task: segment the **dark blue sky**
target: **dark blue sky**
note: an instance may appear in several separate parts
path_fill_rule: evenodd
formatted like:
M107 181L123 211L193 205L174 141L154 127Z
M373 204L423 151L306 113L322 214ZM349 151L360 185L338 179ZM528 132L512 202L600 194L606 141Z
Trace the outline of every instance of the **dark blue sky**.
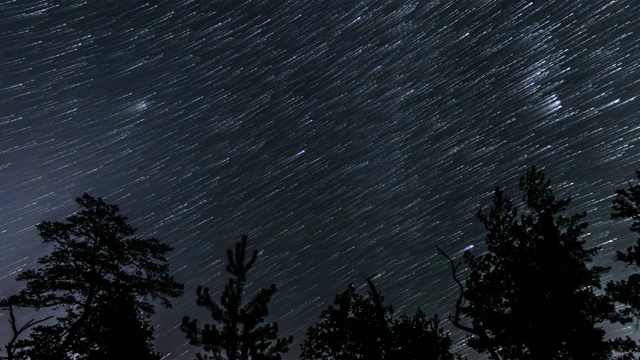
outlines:
M640 110L640 5L636 0L516 1L512 0L444 1L72 1L56 2L21 0L0 4L0 297L16 291L15 273L29 267L46 251L33 225L42 220L58 220L76 210L73 199L85 191L119 205L142 236L154 236L176 247L170 260L177 279L185 283L186 296L175 301L174 309L156 314L157 349L175 359L191 359L194 354L177 327L182 315L207 316L195 307L195 287L200 284L220 290L225 282L224 253L244 232L262 253L251 279L255 286L279 285L271 309L284 334L297 337L290 358L294 359L307 326L311 325L336 294L352 282L362 285L362 276L378 272L377 285L399 311L413 312L420 306L429 313L451 311L455 291L445 261L436 254L436 244L453 254L471 245L481 250L482 226L473 219L478 207L489 203L491 189L500 184L515 192L518 177L533 163L545 169L561 195L574 197L574 210L588 211L589 245L604 245L598 262L609 263L613 252L635 241L622 225L608 222L612 191L625 185L639 166Z

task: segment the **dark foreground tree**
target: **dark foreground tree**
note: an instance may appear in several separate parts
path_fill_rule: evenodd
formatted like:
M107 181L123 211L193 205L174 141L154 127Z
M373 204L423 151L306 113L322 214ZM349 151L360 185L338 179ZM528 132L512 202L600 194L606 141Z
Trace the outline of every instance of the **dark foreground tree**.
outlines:
M411 360L415 359L436 360L455 359L450 350L452 343L448 334L441 328L437 315L429 319L420 309L412 316L403 315L398 319L393 319L394 311L392 306L383 304L383 298L377 291L370 279L366 279L370 289L366 297L358 294L354 286L350 285L346 290L336 296L332 305L322 312L320 317L322 321L307 330L307 337L301 345L301 358L305 360L354 360L358 359L377 360Z
M139 360L160 360L161 355L153 351L153 329L149 323L147 314L139 310L139 306L135 297L124 289L114 288L112 293L102 295L98 301L99 305L90 322L91 326L85 328L84 337L96 339L86 351L86 360L134 359Z
M601 288L600 277L607 269L589 265L597 249L586 249L582 234L588 223L583 222L584 213L567 216L563 215L571 199L555 199L550 184L542 172L532 167L520 181L520 189L523 193L521 212L501 189L496 189L489 213L478 212L478 217L486 229L486 253L475 255L468 251L463 256L470 273L463 283L456 278L461 291L452 320L455 326L470 333L469 346L480 352L488 352L493 359L573 359L577 360L606 359L610 356L610 345L604 338L605 332L599 325L614 309L606 297L595 295L594 290ZM457 267L451 262L455 274Z
M620 306L613 320L623 324L627 324L635 321L637 326L640 322L640 274L637 269L640 269L640 238L638 238L635 245L629 247L624 251L618 251L615 259L630 267L635 271L626 279L609 282L606 287L607 292ZM631 225L630 230L637 235L640 234L640 183L630 184L629 189L620 189L616 191L616 196L613 201L613 208L612 219L631 220ZM619 351L626 353L629 358L635 358L634 354L640 351L636 342L629 339L625 341L618 339L617 344L627 345ZM640 170L635 173L640 180Z
M247 238L245 234L235 246L235 253L231 248L227 250L227 264L226 269L232 276L225 287L220 299L220 304L216 303L211 296L208 288L197 287L197 305L207 308L211 313L214 324L208 324L201 328L197 325L197 320L185 316L182 321L181 328L192 345L201 346L208 354L196 354L197 359L234 360L281 360L281 353L287 352L289 344L293 342L293 337L278 338L278 323L264 323L265 318L268 314L268 304L276 290L275 283L266 289L261 289L255 297L243 304L247 274L257 259L258 252L254 251L250 259L245 264L246 254Z
M13 326L15 337L25 332L28 336L11 344L8 357L13 359L54 360L99 358L100 354L105 355L122 351L110 347L123 343L131 344L135 341L139 349L144 348L150 352L139 355L141 359L154 359L150 345L152 334L146 320L154 311L153 301L158 300L166 307L170 307L170 298L180 296L183 286L175 281L169 274L166 255L172 248L152 238L148 239L134 237L135 229L126 223L127 218L121 215L117 206L105 203L102 199L84 195L76 200L82 210L70 216L63 222L42 222L36 226L44 243L52 245L52 252L38 260L39 268L27 270L18 275L17 280L26 282L26 286L21 292L3 301L2 306L13 308L22 307L38 309L47 308L58 314L55 321L46 322L32 321L22 326ZM137 327L123 331L123 327Z

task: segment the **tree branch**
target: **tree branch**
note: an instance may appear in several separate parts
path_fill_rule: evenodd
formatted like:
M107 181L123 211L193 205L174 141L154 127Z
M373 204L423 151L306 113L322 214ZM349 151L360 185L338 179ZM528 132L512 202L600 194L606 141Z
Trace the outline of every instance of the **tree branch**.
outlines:
M464 325L460 322L461 318L462 304L464 300L464 287L457 275L457 271L461 263L455 264L451 257L438 247L437 248L438 252L444 256L449 261L451 268L453 278L460 290L459 296L455 304L455 311L454 316L449 315L448 317L452 324L459 329L470 333L480 338L486 345L491 357L495 360L502 360L502 358L493 347L491 340L486 333L484 329L477 329L477 328Z
M12 337L5 347L7 351L7 360L13 360L15 355L14 350L15 350L14 345L18 338L21 333L34 326L38 324L46 321L54 317L50 316L43 318L45 319L37 320L32 319L18 329L16 319L13 308L13 304L9 304L9 322L13 333Z
M383 348L385 353L385 357L390 355L391 353L393 337L385 316L384 307L382 303L382 297L375 287L372 280L376 275L375 273L369 277L364 277L370 289L371 294L374 304L376 312L375 316L377 320L379 328L382 333L383 334L379 334L383 337Z

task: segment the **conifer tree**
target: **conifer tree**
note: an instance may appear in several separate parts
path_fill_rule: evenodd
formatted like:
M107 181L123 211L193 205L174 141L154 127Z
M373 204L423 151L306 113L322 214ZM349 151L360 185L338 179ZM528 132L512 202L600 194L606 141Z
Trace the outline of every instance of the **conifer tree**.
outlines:
M145 327L143 319L154 312L153 300L159 300L166 307L171 307L170 298L180 296L182 292L182 285L176 282L169 274L166 254L173 248L153 238L146 239L134 237L135 229L126 223L127 218L119 214L118 206L105 203L102 199L85 194L76 200L81 210L62 221L45 221L36 226L44 243L52 245L52 251L38 260L39 267L27 270L18 275L17 280L25 282L25 289L3 301L0 305L6 308L47 308L59 314L54 321L31 320L22 326L15 323L15 316L11 318L14 337L7 350L11 359L51 360L82 359L87 357L90 349L110 352L101 336L110 331L103 322L97 329L95 322L114 312L119 320L129 319L131 325L139 325ZM124 314L117 309L110 307L114 289L121 289L127 297L126 302L133 305L120 310L128 313ZM150 337L149 328L139 329L146 342ZM20 334L29 332L27 338L17 339Z
M616 253L616 260L635 270L625 279L609 282L606 287L607 294L621 306L611 319L624 325L633 322L640 323L640 271L640 237L636 240L636 244ZM613 201L613 208L612 219L631 220L630 231L640 236L640 183L630 184L627 189L616 189L616 196ZM636 358L635 353L640 352L640 346L629 338L616 340L615 344L619 346L618 351L627 354L627 358ZM636 176L640 180L640 171L636 171Z
M563 215L571 199L555 199L549 182L541 171L533 166L519 182L522 193L522 212L501 189L496 189L489 213L478 211L478 217L486 230L486 253L475 255L468 251L463 255L470 272L464 283L455 277L461 291L452 320L453 324L470 334L469 345L480 352L488 352L493 359L573 359L577 360L606 359L610 356L610 345L604 338L605 331L599 325L613 309L606 297L596 295L594 290L601 288L600 277L607 269L589 264L598 249L586 249L582 234L588 223L583 222L584 213L567 216ZM457 267L451 262L455 276Z
M351 283L346 290L336 296L332 304L320 314L321 322L308 328L306 337L301 346L301 359L306 360L326 360L330 359L343 360L368 359L373 360L379 360L383 359L385 348L390 344L385 344L381 336L382 330L381 326L387 327L392 320L393 310L392 306L383 306L382 313L384 321L381 325L378 317L373 315L377 313L371 297L361 296Z
M192 345L201 346L207 354L197 354L197 359L234 360L281 360L281 353L287 352L289 344L293 342L293 337L278 338L278 323L265 323L265 317L269 314L268 304L276 291L276 285L261 289L255 297L243 304L247 274L257 259L258 253L255 249L249 260L245 263L246 258L247 236L243 235L240 242L235 243L235 251L228 249L226 270L231 276L222 293L219 304L213 300L209 288L198 286L197 291L197 305L207 308L211 313L214 324L206 324L203 329L198 326L196 319L192 319L187 316L183 318L181 328Z
M376 360L450 360L456 358L450 351L452 342L448 334L441 328L438 317L427 318L425 313L419 309L412 317L404 314L394 320L394 308L390 305L384 305L384 300L369 277L365 279L369 288L367 296L360 295L352 284L335 298L333 304L320 314L321 321L307 330L306 338L301 345L301 359L306 360L355 360L359 359Z

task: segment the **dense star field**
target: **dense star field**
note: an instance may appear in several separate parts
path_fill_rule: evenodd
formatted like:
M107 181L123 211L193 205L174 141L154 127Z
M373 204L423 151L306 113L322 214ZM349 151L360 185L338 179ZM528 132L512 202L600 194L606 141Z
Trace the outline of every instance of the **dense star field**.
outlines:
M479 206L488 206L492 189L501 184L517 197L517 180L531 164L542 167L562 196L573 196L572 210L588 211L588 244L604 246L597 262L610 265L613 253L636 241L623 223L608 221L613 190L626 186L640 166L640 4L637 0L533 1L494 0L364 1L54 1L0 1L0 297L5 297L20 288L13 278L47 252L33 225L43 220L60 220L77 209L74 198L85 192L119 205L142 236L153 236L175 247L170 259L177 280L185 283L185 296L155 316L157 348L170 359L192 359L197 348L188 345L178 326L183 314L207 320L207 314L195 306L195 287L201 284L220 291L228 278L224 271L225 252L244 232L261 255L249 279L251 292L275 282L279 289L271 304L271 319L279 323L281 336L293 334L296 339L287 359L296 359L306 329L350 281L364 289L363 275L379 274L375 281L385 298L400 312L414 312L418 307L443 316L453 309L456 292L446 260L437 254L436 245L457 256L467 247L481 252L484 228L474 218ZM3 345L8 324L4 314L0 318Z

